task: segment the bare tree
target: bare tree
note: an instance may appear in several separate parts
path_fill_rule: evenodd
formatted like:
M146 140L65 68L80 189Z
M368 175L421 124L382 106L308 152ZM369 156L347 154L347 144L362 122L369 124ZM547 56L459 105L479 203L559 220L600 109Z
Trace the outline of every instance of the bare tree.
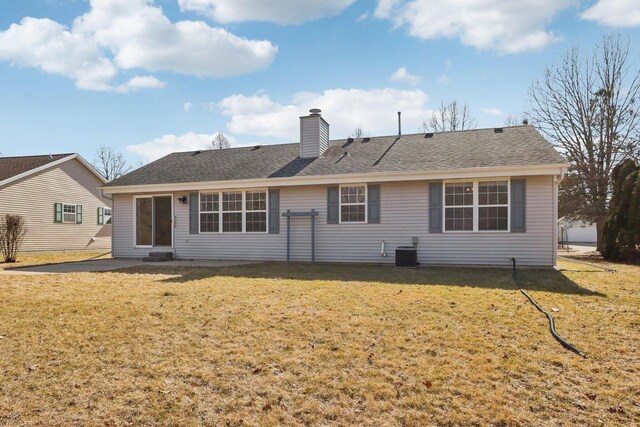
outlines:
M133 166L127 162L122 153L118 152L107 146L101 146L96 150L96 155L93 162L93 165L109 182L127 173L133 169Z
M525 113L520 116L512 114L507 115L504 122L504 126L508 127L510 126L514 126L525 125L529 123L528 114Z
M21 245L27 232L27 228L23 217L19 215L5 214L4 218L0 218L0 252L5 262L11 263L15 262Z
M615 35L604 37L601 43L595 46L591 54L585 56L575 47L568 51L560 64L546 68L543 79L534 83L530 90L530 100L532 108L532 118L541 131L561 150L571 163L570 172L560 188L561 211L571 217L596 223L598 232L598 249L601 249L602 226L606 215L611 186L612 169L622 160L638 157L640 132L640 109L636 106L640 100L640 69L631 70L632 63L629 57L629 41Z
M230 148L230 143L228 139L222 132L218 132L213 139L210 145L210 149L223 149Z
M359 124L354 130L351 136L351 137L355 139L367 137L368 133L369 132L365 132L361 126Z
M449 131L473 129L477 126L477 122L471 115L469 108L467 104L460 105L454 100L449 103L441 102L440 108L432 113L431 117L423 122L422 129L425 132L442 132Z

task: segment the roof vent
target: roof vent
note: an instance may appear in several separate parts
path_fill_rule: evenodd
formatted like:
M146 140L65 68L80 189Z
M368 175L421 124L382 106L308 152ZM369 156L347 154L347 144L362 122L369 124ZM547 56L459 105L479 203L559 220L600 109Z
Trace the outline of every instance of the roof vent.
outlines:
M426 132L424 138L432 138L434 134L431 132L427 133Z
M527 125L529 124L528 119L524 118L526 119L523 119L522 123L523 125Z
M309 110L311 116L320 116L321 114L321 109L315 108L313 108Z
M196 151L191 155L194 156L200 154L201 152L202 151L198 150Z
M261 147L261 145L257 145L253 147L251 151L255 151L260 149Z
M498 128L494 128L494 133L503 133L503 128L501 127L496 127Z
M371 138L370 137L366 137L362 139L361 143L366 143L370 142Z

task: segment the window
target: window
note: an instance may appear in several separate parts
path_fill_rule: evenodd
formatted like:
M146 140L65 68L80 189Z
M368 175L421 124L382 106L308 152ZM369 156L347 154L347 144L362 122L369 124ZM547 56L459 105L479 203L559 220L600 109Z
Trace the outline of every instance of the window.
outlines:
M206 233L207 232L219 232L219 193L200 193L200 232Z
M63 216L62 221L65 223L75 223L77 222L76 213L76 205L67 204L63 204Z
M483 181L478 183L478 204L479 206L478 215L479 220L477 228L481 231L508 231L508 226L509 196L508 181Z
M358 185L356 186L340 186L340 222L366 222L366 185Z
M111 224L112 222L112 209L108 207L105 207L103 210L104 220L104 224Z
M267 228L267 198L266 191L246 191L246 232L266 232Z
M444 231L509 231L509 180L492 180L488 181L480 180L478 181L452 182L444 182Z
M474 227L473 221L474 201L474 182L458 182L454 183L445 183L445 231L473 231Z
M222 232L243 232L243 192L226 192L222 194L222 204L223 217L222 219L223 225Z

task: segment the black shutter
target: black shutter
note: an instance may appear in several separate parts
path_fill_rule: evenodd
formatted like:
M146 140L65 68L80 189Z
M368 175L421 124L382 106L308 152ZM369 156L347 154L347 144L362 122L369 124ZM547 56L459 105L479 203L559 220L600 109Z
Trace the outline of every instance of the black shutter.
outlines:
M268 234L279 234L279 227L280 221L279 210L280 212L279 203L279 189L269 189L268 200L269 205L268 208L269 215Z
M198 218L199 212L199 195L196 191L189 194L189 234L199 234L199 222Z
M380 224L380 187L379 183L374 185L368 185L367 202L367 207L368 211L367 213L368 223Z
M339 224L339 186L332 186L327 188L327 224Z
M511 182L511 232L518 233L526 232L526 183L525 179L513 179Z
M442 223L442 217L443 213L442 204L442 182L433 182L429 184L429 233L441 233L443 228Z
M57 223L62 223L62 203L54 203L54 222Z

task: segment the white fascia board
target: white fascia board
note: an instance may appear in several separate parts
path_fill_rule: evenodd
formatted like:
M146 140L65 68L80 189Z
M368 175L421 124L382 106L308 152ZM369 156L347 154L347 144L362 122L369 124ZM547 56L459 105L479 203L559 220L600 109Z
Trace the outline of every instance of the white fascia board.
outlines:
M313 185L342 184L357 182L366 183L430 180L465 178L479 178L517 176L550 175L562 175L569 165L568 163L550 165L530 166L491 167L428 172L396 172L357 174L351 174L278 178L237 180L202 182L178 183L122 186L106 186L100 187L108 194L114 194L149 193L163 191L187 191L233 189L263 187L279 187Z

